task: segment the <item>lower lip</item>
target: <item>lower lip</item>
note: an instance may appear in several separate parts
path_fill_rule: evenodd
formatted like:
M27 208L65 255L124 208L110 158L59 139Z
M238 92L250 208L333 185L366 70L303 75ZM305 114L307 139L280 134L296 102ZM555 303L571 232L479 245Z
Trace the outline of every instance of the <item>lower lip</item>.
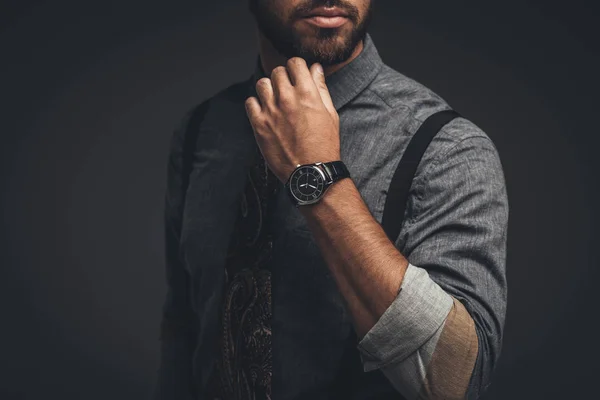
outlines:
M341 26L347 22L348 18L341 16L330 17L320 16L315 16L311 17L305 18L306 21L311 24L323 28L337 28Z

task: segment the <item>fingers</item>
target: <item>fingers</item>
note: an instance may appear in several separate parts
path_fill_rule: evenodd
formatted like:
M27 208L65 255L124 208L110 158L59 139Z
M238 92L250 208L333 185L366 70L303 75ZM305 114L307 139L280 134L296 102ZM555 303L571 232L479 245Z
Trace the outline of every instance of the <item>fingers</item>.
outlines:
M283 104L289 104L297 94L303 95L310 94L312 96L318 92L323 103L329 112L333 115L337 114L335 108L325 81L322 66L317 63L313 64L309 69L304 59L297 57L293 57L288 60L287 67L279 66L273 69L271 75L270 79L265 77L258 80L256 84L256 89L261 110L268 110Z
M289 75L291 82L295 88L300 90L304 92L314 90L314 82L311 76L311 74L305 60L299 57L292 57L287 62L287 71Z
M256 90L258 97L260 101L261 108L269 108L273 106L275 101L274 96L274 89L271 80L268 78L260 78L256 83Z
M250 97L246 99L245 104L246 112L250 121L252 126L254 127L254 121L256 121L258 117L262 110L261 111L261 106L258 99L255 97Z
M325 78L322 67L319 63L315 63L311 65L310 72L318 90L322 100L325 106L329 112L333 115L337 113L326 84Z
M290 81L288 73L285 67L279 66L272 70L271 77L271 81L276 101L282 98L285 94L287 92L291 91L293 88L291 81Z

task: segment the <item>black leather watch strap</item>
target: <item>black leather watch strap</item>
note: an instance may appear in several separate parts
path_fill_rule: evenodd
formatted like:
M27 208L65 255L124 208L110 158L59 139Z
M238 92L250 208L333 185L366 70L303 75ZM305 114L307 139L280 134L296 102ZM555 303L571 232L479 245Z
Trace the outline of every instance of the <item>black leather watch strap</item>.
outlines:
M339 160L335 161L323 163L323 165L332 179L332 182L335 182L341 179L350 177L349 171L343 161Z

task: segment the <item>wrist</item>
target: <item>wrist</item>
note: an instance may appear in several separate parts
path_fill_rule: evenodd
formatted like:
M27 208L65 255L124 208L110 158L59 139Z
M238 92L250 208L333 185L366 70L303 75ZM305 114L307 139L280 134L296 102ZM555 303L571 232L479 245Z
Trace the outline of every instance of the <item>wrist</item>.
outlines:
M316 216L330 214L340 207L343 204L347 203L349 199L360 195L352 179L348 177L335 182L330 186L328 188L319 202L312 204L299 207L302 213L307 216L309 215Z
M303 207L320 202L330 187L342 179L350 177L350 173L345 164L340 160L325 162L320 162L298 165L285 183L285 189L295 207Z

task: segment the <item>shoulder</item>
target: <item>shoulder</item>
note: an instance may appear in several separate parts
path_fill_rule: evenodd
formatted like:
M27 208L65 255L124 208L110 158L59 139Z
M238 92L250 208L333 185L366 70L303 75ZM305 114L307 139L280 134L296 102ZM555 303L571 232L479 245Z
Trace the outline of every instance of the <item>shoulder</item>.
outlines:
M407 126L406 130L410 136L414 135L426 119L437 112L453 108L442 96L423 84L384 64L379 74L367 89L377 96L389 107L395 109L404 109L407 116L405 123ZM477 144L492 149L495 154L497 151L493 142L486 132L466 115L461 116L444 125L436 135L428 148L424 158L425 164L441 159L455 147Z
M236 82L214 94L208 98L199 102L185 112L182 118L184 124L189 122L195 118L201 118L202 125L209 124L213 124L233 119L238 115L241 109L243 110L244 101L248 96L249 80Z
M435 112L450 108L446 101L439 95L423 84L405 75L389 66L384 64L379 73L370 85L368 89L376 95L387 104L390 108L405 108L409 110L411 118L418 120L424 120L431 114Z
M205 147L209 145L206 139L217 139L222 135L232 135L242 130L247 124L244 103L248 96L249 80L234 83L205 99L197 102L182 113L175 124L175 129L172 136L172 148L195 147L194 144L203 139Z

